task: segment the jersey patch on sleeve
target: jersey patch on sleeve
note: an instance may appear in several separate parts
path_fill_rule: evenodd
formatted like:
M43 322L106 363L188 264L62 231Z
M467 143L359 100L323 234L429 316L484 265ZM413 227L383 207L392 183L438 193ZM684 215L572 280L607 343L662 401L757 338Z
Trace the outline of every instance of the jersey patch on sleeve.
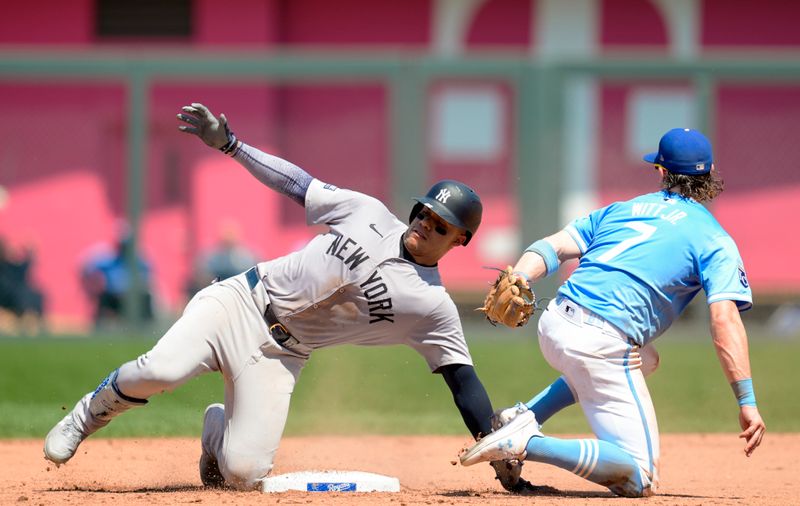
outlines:
M740 283L741 283L744 288L748 288L749 287L749 283L744 269L742 265L738 266L739 278Z

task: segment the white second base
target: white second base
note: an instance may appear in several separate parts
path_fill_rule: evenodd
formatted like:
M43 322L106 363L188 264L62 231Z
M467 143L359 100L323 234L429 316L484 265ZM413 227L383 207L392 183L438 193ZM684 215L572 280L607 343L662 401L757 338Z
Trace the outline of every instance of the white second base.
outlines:
M279 492L294 490L316 492L400 492L400 484L398 478L378 474L359 471L304 471L279 475L264 479L262 483L262 492L266 493Z

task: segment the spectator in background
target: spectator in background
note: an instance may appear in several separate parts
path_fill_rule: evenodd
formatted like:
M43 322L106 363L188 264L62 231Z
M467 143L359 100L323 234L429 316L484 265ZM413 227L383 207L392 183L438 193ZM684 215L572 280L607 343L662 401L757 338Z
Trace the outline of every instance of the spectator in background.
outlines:
M196 265L194 274L188 288L189 297L193 296L199 290L209 285L212 281L225 279L244 272L257 262L256 256L241 243L239 226L236 222L228 221L222 224L217 245L201 257Z
M99 328L119 321L124 315L124 301L131 283L127 257L133 245L130 228L126 225L120 225L113 250L103 248L90 256L81 268L81 280L85 290L95 306L95 327ZM151 292L151 268L149 262L136 252L136 262L138 273L142 286L141 297L139 301L140 319L149 322L153 317L153 308Z
M30 269L35 258L34 248L26 246L21 255L14 255L9 250L4 239L0 237L0 308L11 314L14 320L14 328L29 334L38 334L43 328L43 296L41 291L34 286L29 277Z

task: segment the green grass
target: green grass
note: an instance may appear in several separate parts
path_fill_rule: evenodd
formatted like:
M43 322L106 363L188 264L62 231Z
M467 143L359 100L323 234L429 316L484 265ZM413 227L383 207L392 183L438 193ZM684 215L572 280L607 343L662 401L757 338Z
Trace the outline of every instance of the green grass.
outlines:
M286 434L348 433L409 434L466 434L462 421L441 376L430 374L422 358L405 347L360 347L346 346L316 351L303 372L295 390ZM0 437L42 437L85 392L93 390L110 370L148 350L156 342L152 339L110 338L51 338L43 339L0 339ZM662 357L660 369L648 380L662 432L737 432L737 405L718 364L709 336L703 331L682 330L667 335L656 344ZM496 407L508 406L519 400L526 401L558 375L543 361L530 330L514 333L477 326L470 344L476 367ZM173 392L152 397L149 406L128 412L100 433L108 437L140 435L199 435L204 406L222 400L222 382L219 374L209 374L193 380ZM800 405L791 401L800 342L764 339L751 335L751 358L760 410L772 432L800 431ZM588 427L579 408L573 406L556 415L546 426L547 433L587 432Z

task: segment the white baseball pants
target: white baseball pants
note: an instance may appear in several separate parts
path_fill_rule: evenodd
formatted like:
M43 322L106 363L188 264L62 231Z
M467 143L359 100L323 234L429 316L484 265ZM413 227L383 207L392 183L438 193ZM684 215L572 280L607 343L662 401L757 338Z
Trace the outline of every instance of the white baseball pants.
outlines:
M551 366L562 373L580 405L593 432L599 439L616 445L633 457L641 469L642 482L654 492L657 485L659 452L659 433L654 409L644 375L652 372L658 364L658 356L653 347L649 345L641 349L605 320L567 299L560 298L551 302L539 321L538 331L540 348L545 358Z
M224 377L225 392L224 396L225 414L224 433L210 436L213 448L209 448L217 460L226 483L240 489L258 488L261 480L270 473L286 421L293 388L307 357L282 348L270 336L263 317L253 301L253 297L267 297L261 283L252 294L243 274L202 289L189 303L182 316L157 343L154 348L137 359L123 365L119 370L117 385L126 396L144 399L161 392L173 389L194 377L210 371L220 371Z

